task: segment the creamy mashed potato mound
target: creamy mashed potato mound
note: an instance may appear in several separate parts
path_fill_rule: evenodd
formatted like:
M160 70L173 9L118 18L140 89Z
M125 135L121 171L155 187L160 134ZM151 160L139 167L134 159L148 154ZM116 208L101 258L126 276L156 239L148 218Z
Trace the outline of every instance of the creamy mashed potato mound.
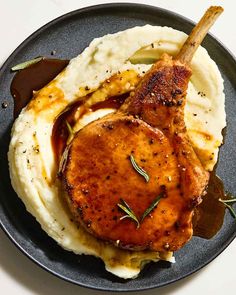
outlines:
M57 168L51 143L51 137L54 121L63 110L70 104L83 98L86 94L96 91L90 98L90 104L107 98L106 80L117 74L133 73L133 77L129 76L126 84L122 86L124 91L129 91L133 89L142 75L150 68L151 64L132 64L128 59L141 49L148 49L152 42L155 52L155 56L160 56L163 51L175 56L186 39L187 35L171 28L147 25L142 27L136 27L120 32L95 39L91 43L82 53L72 60L63 72L41 90L35 93L30 103L24 108L14 124L12 130L12 136L8 154L11 180L13 187L24 203L28 211L35 217L47 234L65 249L72 251L77 254L95 255L103 260L108 271L122 278L133 278L137 276L145 263L162 259L175 262L171 252L165 254L148 251L134 251L122 250L98 240L85 231L82 227L78 227L73 221L61 195L61 188L56 176ZM189 84L185 112L185 119L188 133L194 148L205 168L211 172L217 160L218 149L222 142L222 129L226 126L224 104L223 81L217 66L204 48L199 47L194 57L191 65L193 73ZM82 117L76 125L76 130L78 130L93 120L113 111L112 109L102 109ZM112 93L112 85L107 92Z

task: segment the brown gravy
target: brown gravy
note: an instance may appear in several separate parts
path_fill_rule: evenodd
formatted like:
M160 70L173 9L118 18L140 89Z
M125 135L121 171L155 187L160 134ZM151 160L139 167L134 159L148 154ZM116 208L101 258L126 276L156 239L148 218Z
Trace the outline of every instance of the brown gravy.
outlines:
M95 111L99 109L110 108L119 109L129 95L129 93L127 93L117 96L111 97L105 101L99 102L93 105L91 108L92 111Z
M202 203L196 208L194 212L193 223L193 235L208 239L212 238L220 229L223 224L225 212L225 206L222 202L218 202L219 198L224 199L226 198L224 187L222 180L215 174L215 171L213 171L210 176L207 193L203 198Z
M23 107L25 107L32 97L33 91L37 91L47 84L61 72L68 64L70 60L51 59L45 58L40 61L24 69L17 72L14 77L11 83L10 90L14 100L14 119L18 116Z
M68 136L69 138L69 130L67 126L66 121L69 125L73 126L75 122L74 121L74 115L76 111L83 103L83 101L79 101L70 106L69 108L59 115L54 123L52 132L51 141L56 161L58 165L62 155L66 147Z
M25 107L32 97L33 90L39 90L54 78L66 67L69 62L68 60L50 59L44 59L39 62L27 68L16 73L11 84L11 93L14 99L14 117L16 118L23 107ZM225 205L218 201L219 198L225 199L224 187L222 182L215 172L212 172L209 183L207 195L203 197L203 202L195 210L193 221L194 235L197 236L208 239L212 238L220 229L223 223L225 211ZM56 120L53 127L52 136L52 144L56 159L58 163L65 148L69 132L66 121L73 126L74 114L78 107L82 106L83 101L79 101L68 107ZM123 103L128 96L128 94L118 96L109 98L108 100L95 104L89 109L85 109L79 114L83 115L89 111L95 111L104 108L111 108L118 109Z
M95 111L99 109L109 108L118 109L123 103L128 96L128 93L119 96L111 97L104 101L96 103L92 107L88 109L83 106L83 101L80 101L73 104L66 110L60 115L59 115L54 124L51 139L54 152L57 163L59 164L60 159L66 147L67 139L69 135L69 131L66 122L73 126L75 123L74 116L79 106L83 109L80 112L80 117L76 119L79 120L82 116L88 112Z

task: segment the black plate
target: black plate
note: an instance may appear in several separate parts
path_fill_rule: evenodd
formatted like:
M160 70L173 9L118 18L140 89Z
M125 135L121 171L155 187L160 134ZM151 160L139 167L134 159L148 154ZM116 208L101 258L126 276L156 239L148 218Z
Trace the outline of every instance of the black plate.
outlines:
M0 78L1 100L8 102L8 109L0 109L0 187L1 205L0 210L1 226L16 245L30 258L45 269L61 278L79 285L96 289L119 291L142 290L162 286L181 279L203 267L224 250L235 237L236 224L231 216L227 212L224 225L219 233L212 240L206 240L194 237L189 244L175 254L177 263L172 265L166 262L152 263L146 266L137 279L133 280L121 280L105 271L103 262L93 257L85 256L77 256L72 253L65 251L43 232L39 225L31 215L27 213L24 206L11 187L8 171L7 153L10 137L10 131L13 120L13 102L9 90L11 81L13 76L10 72L10 68L14 65L39 55L50 56L52 49L57 51L56 57L69 59L80 53L90 42L94 38L108 33L112 33L138 25L144 25L148 23L154 25L169 26L189 33L193 26L192 22L174 13L154 7L144 5L119 3L95 6L75 11L58 18L38 30L21 44L8 59L0 70ZM228 126L224 145L221 149L217 172L222 178L228 190L236 194L235 178L236 172L236 146L234 141L236 137L236 62L230 53L212 36L208 35L203 43L210 55L218 65L225 81L226 107Z

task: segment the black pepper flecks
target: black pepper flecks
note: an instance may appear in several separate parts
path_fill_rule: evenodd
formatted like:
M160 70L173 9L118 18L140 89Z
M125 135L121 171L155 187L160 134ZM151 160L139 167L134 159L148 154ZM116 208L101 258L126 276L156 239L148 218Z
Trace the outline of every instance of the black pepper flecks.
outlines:
M178 95L182 94L182 90L180 89L176 89L171 91L171 96L174 98Z
M170 107L174 105L174 102L172 101L166 101L165 104L167 107ZM164 102L163 103L164 105Z
M149 141L149 143L150 145L154 143L154 139L152 137Z
M34 146L36 147L33 147L33 150L36 152L34 153L39 153L40 151L38 146Z
M166 230L165 233L166 236L170 236L170 231Z
M113 130L114 126L111 124L102 124L103 129L104 128L107 128L109 130Z
M89 192L89 190L84 188L81 189L81 190L83 194L87 195Z
M174 225L175 229L178 230L179 229L181 225L179 221L176 221Z
M177 106L181 106L183 102L184 101L180 99L180 100L177 101Z
M205 97L206 95L204 92L200 91L199 90L198 95L202 96L200 97Z

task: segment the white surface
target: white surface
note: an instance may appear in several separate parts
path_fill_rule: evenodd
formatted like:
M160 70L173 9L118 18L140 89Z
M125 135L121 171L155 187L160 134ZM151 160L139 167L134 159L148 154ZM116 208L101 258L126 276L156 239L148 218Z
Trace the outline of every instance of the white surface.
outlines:
M197 21L208 6L221 4L225 9L223 14L214 26L211 32L236 55L236 35L232 26L235 22L236 1L231 0L217 1L174 0L136 1L95 1L90 0L86 1L66 0L0 0L0 36L1 40L0 53L0 63L1 65L14 49L28 36L37 29L56 17L68 12L82 7L101 3L116 2L129 2L144 3L159 6L174 11L195 21ZM44 295L51 294L49 295L82 294L87 295L102 294L102 293L76 286L63 281L53 276L40 268L23 255L8 239L2 231L0 231L0 272L1 294L19 295L37 294ZM141 292L138 294L152 295L174 294L179 295L192 294L212 294L216 295L225 294L234 294L235 280L236 242L235 240L224 252L206 267L197 273L172 285L158 289Z

